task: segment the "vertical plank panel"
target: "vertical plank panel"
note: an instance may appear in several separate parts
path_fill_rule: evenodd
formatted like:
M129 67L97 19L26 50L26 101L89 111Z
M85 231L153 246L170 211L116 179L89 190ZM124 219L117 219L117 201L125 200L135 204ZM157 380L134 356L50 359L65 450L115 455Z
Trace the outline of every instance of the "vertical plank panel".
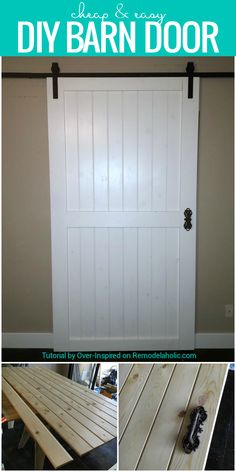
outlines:
M167 179L166 202L166 210L179 210L180 200L180 157L181 149L180 151L181 143L181 92L169 92L168 95L168 158Z
M91 92L85 92L78 92L78 138L79 160L79 206L81 210L93 210L93 147L92 116L92 96Z
M179 314L179 230L176 228L167 228L166 233L166 246L168 249L166 252L166 305L167 309L166 316L166 330L168 336L178 336Z
M159 228L153 228L152 231L152 319L151 324L153 337L164 337L166 333L165 332L166 306L166 246L165 229Z
M122 96L121 92L109 92L108 97L108 119L109 153L109 183L108 181L109 189L109 208L112 212L117 210L122 211L123 189L123 181L122 158L122 150L123 146L122 141L123 138L122 133Z
M107 124L107 92L93 92L93 112L94 134L94 186L95 210L108 210L108 147Z
M77 93L67 92L64 96L64 102L65 110L64 108L65 118L65 125L66 167L67 200L67 208L70 210L74 209L78 209L79 203L79 169L78 158L79 160L78 151L78 131L77 108Z
M124 337L133 337L137 336L138 332L137 319L138 308L137 289L138 285L137 262L138 264L137 257L138 246L137 235L137 228L124 228L124 255L123 253L124 261Z
M70 228L68 231L68 274L69 302L69 326L70 336L76 336L80 337L81 333L81 321L80 300L81 296L80 291L80 286L81 282L80 278L81 264L80 256L81 258L80 241L80 230L76 228Z
M109 250L110 272L110 335L116 337L123 336L123 292L123 230L120 228L109 228Z
M81 337L95 337L96 330L95 319L95 282L94 259L94 229L81 228L81 233L81 300Z
M108 271L109 263L109 245L108 228L95 228L95 261L96 283L96 337L105 337L109 336L109 278L109 269Z
M150 211L152 204L152 155L152 130L153 126L152 115L152 109L153 105L152 100L152 92L144 92L140 91L138 94L139 98L138 105L138 114L139 118L138 131L138 209L142 211Z
M185 365L178 364L176 367L169 384L159 411L149 437L145 446L138 466L138 470L166 470L173 451L175 446L175 442L173 438L177 437L183 420L183 414L188 404L199 368L199 364Z
M167 92L154 92L153 94L153 166L152 189L152 209L156 211L164 211L166 202L167 166Z
M151 324L152 320L152 315L151 311L152 307L152 279L151 281L152 273L152 254L151 249L152 245L151 228L139 228L138 231L138 308L139 306L138 315L138 329L139 337L147 337L152 336L152 328Z
M123 205L125 211L132 210L137 210L137 158L138 148L137 141L138 125L137 121L138 117L137 96L137 91L123 92L123 188Z

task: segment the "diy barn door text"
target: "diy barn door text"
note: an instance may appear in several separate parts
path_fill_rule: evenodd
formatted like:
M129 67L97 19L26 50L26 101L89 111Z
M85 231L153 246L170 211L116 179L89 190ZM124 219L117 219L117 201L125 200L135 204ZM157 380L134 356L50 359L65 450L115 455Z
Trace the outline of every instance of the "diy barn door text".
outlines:
M52 25L45 21L34 22L24 21L18 21L18 54L30 54L34 52L38 54L54 54L58 42L64 41L67 54L137 54L137 45L141 44L145 54L157 54L163 51L169 54L176 54L181 51L188 54L205 53L219 53L219 48L217 43L218 25L210 20L199 22L191 20L181 24L177 21L168 21L166 13L138 11L129 14L123 3L118 3L112 15L107 12L100 11L87 11L85 2L79 2L78 10L69 14L73 21L64 22L56 21ZM115 21L110 21L111 15Z

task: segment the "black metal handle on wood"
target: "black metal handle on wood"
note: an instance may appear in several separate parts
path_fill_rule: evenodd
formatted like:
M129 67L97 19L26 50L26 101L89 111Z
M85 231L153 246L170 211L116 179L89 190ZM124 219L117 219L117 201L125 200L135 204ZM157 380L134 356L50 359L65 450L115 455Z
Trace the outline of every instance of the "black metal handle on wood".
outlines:
M206 421L207 417L207 413L203 406L198 406L198 407L194 409L191 413L190 418L190 423L188 426L188 430L184 437L182 441L182 445L185 453L188 454L195 451L199 446L200 442L199 435L202 431L202 424Z

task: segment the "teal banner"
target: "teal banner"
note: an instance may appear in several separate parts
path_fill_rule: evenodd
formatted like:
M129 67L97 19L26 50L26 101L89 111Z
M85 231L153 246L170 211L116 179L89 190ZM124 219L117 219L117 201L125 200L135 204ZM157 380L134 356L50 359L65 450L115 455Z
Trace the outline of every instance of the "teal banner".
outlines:
M113 0L91 0L80 2L75 0L45 1L35 2L27 0L21 1L14 0L9 3L3 2L2 7L0 37L1 56L120 56L234 56L236 51L235 26L236 1L231 0L224 3L209 0L199 0L194 2L166 0L125 0L121 2Z

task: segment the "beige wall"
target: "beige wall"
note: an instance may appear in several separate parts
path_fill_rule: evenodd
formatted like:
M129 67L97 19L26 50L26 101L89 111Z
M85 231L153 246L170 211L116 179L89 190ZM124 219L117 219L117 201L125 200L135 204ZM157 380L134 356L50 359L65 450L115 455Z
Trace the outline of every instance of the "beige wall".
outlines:
M50 232L49 167L48 160L46 85L44 80L29 80L3 79L3 259L3 332L43 332L52 331ZM196 326L198 332L227 332L233 330L233 320L224 317L224 304L233 304L233 79L201 79L199 145L197 265L197 303ZM184 71L187 58L57 58L62 72L78 71L83 72L116 71L123 72ZM34 72L50 72L51 58L3 58L3 71ZM233 71L233 58L217 58L193 58L197 71Z

